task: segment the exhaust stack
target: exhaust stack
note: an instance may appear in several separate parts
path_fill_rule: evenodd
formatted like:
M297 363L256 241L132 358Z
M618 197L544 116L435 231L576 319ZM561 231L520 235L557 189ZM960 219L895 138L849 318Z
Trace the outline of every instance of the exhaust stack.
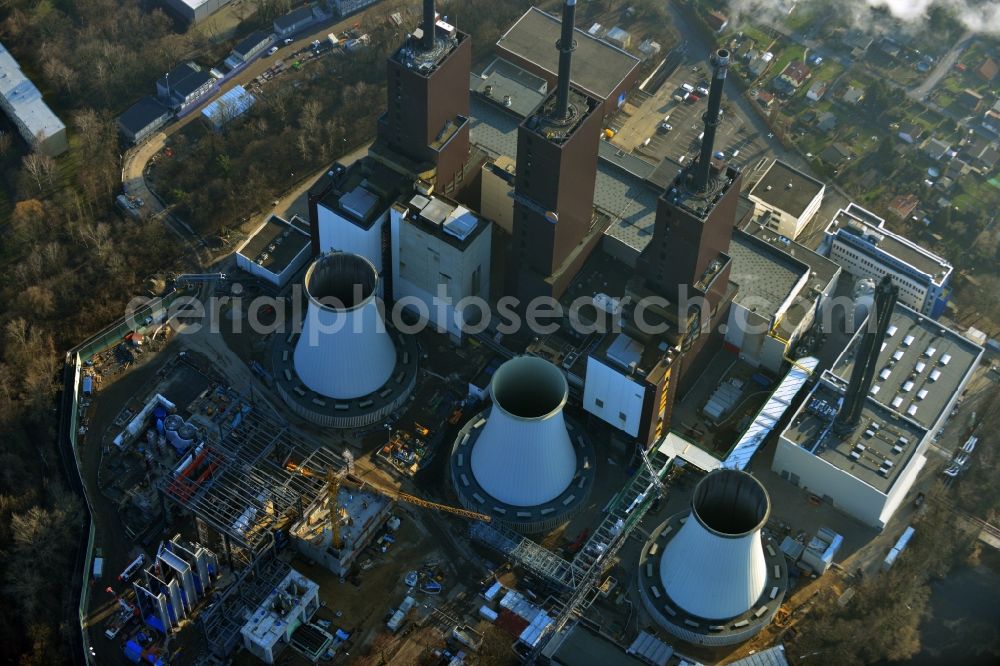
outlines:
M383 386L392 374L396 364L396 351L376 299L379 276L373 264L361 255L339 252L322 255L311 265L306 274L304 284L308 298L308 308L300 336L294 351L294 370L305 386L319 394L336 399L346 400L368 395Z
M423 5L422 38L421 44L424 50L428 51L434 48L435 37L436 15L435 0L424 0Z
M725 82L731 53L725 49L719 49L712 56L713 76L710 87L706 113L704 117L704 133L700 156L694 174L694 191L703 192L708 188L716 131L718 127Z
M537 357L521 356L506 362L495 371L490 386L493 407L471 454L471 468L475 479L485 492L501 502L518 507L533 507L552 501L565 491L573 479L577 468L577 458L563 416L563 408L568 398L568 384L561 370L552 364Z
M557 86L557 100L555 112L555 118L559 120L566 119L569 115L569 90L571 78L572 53L575 48L574 35L576 0L565 0L562 16L562 29L560 39L556 46L559 51L559 64Z

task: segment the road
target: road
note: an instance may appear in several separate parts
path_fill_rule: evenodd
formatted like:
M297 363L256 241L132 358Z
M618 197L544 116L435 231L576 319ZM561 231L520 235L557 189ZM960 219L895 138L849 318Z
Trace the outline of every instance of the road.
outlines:
M944 77L950 72L961 55L971 42L975 33L967 30L940 60L928 76L922 83L908 91L907 95L914 100L922 101L940 81Z

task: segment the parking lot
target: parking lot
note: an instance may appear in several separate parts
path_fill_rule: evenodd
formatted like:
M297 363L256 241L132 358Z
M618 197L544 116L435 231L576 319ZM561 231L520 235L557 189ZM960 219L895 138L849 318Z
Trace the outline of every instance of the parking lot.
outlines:
M707 63L686 62L677 68L654 94L636 90L608 126L615 134L611 141L617 147L657 163L666 158L684 166L700 149L700 137L703 131L703 118L707 104L706 92L711 71ZM716 137L715 150L723 152L736 166L753 167L764 158L770 156L767 141L742 114L737 106L723 99L723 115ZM685 84L695 91L685 101L679 101L686 93Z

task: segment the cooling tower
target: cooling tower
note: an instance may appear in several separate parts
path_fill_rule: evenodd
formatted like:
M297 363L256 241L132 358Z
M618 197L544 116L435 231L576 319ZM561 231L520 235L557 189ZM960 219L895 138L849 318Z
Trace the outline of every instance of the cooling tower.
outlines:
M382 420L402 407L415 386L419 353L415 338L401 334L385 322L377 297L379 278L376 268L364 257L349 253L333 252L321 256L308 268L303 281L305 312L299 333L296 321L291 321L285 334L276 336L272 350L273 383L289 407L297 414L319 425L338 428L358 428Z
M640 561L646 570L645 582L640 588L649 609L665 628L681 639L697 644L724 645L742 642L757 632L770 621L781 602L787 585L787 571L783 556L771 539L762 532L770 513L770 500L764 487L750 475L740 471L723 469L710 473L698 483L692 496L690 512L679 514L660 526L647 546ZM662 556L656 556L662 546Z
M537 357L521 356L505 362L494 372L490 387L492 408L471 420L459 434L452 462L453 478L463 504L475 510L491 512L502 522L506 522L524 531L536 531L552 526L575 510L589 493L593 478L593 449L583 432L564 418L563 409L568 397L568 382L559 367Z
M305 276L304 285L308 299L308 309L294 353L294 369L305 386L320 394L335 399L353 399L372 393L384 385L392 374L396 360L395 348L386 328L375 297L379 279L377 271L371 262L359 255L338 252L325 255L312 264Z

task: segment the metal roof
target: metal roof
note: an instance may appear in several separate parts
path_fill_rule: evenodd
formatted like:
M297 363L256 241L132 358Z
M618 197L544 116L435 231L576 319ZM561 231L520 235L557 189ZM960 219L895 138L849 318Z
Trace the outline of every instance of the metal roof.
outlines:
M256 103L256 98L240 85L236 85L204 108L200 113L218 128L249 110Z
M18 63L11 53L0 43L0 94L3 98L5 110L20 119L32 136L48 137L66 129L65 125L51 110L43 100L41 93L31 80L24 75Z

